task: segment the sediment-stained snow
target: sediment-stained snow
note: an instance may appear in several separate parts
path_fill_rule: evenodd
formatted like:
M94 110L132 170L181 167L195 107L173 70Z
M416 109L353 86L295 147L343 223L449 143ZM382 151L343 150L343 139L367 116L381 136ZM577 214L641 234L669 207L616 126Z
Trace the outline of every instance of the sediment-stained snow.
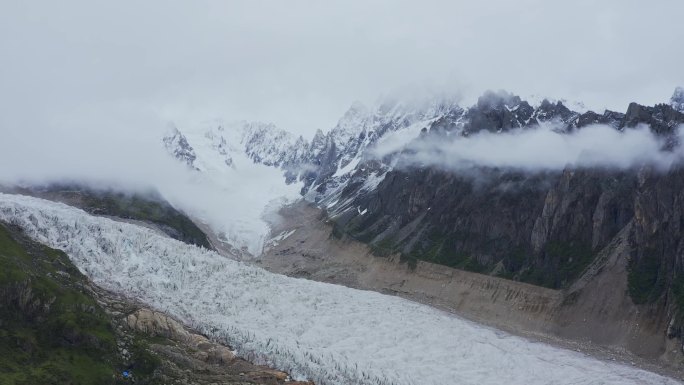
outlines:
M93 217L80 210L61 204L23 196L0 194L0 219L20 226L34 239L65 251L76 265L98 285L139 299L195 327L212 337L230 344L242 355L259 359L302 378L313 379L318 384L419 384L424 385L467 384L676 384L674 380L631 367L597 360L577 353L530 341L478 325L429 307L386 295L277 275L159 235L148 229L99 217Z

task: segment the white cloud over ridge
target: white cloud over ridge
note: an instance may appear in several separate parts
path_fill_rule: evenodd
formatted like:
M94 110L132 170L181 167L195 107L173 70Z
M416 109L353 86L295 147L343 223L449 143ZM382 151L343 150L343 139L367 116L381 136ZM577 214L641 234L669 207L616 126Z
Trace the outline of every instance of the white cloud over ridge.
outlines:
M545 124L538 128L515 129L507 132L495 133L483 131L467 136L453 134L447 138L437 135L426 135L400 146L395 141L386 143L380 142L373 150L372 154L376 157L383 157L392 153L401 152L399 166L427 166L456 171L477 167L485 167L520 170L529 172L558 171L567 168L585 168L592 167L622 170L637 168L643 165L651 166L659 170L664 170L680 165L684 157L684 149L681 144L684 140L682 127L676 130L675 136L679 143L669 150L664 149L667 144L664 138L654 135L648 127L644 125L619 131L612 127L604 125L591 125L571 133L561 133L551 124Z
M155 190L177 208L209 226L238 253L245 253L252 256L260 254L265 241L269 238L270 228L263 216L266 212L299 197L300 184L286 185L282 170L254 163L243 154L235 168L228 167L221 174L196 172L171 156L163 147L162 138L169 127L151 118L140 115L124 121L102 121L98 127L90 128L90 118L74 117L47 123L39 128L6 132L0 146L0 185L46 185L54 183L71 183L87 185L99 189L144 193Z

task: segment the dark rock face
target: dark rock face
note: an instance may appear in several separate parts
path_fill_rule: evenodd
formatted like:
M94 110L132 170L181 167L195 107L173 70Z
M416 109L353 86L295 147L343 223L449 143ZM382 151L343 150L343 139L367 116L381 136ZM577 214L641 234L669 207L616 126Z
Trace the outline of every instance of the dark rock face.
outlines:
M193 148L189 144L186 138L178 129L174 128L171 134L163 138L163 142L168 151L170 151L174 157L195 170L194 162L196 159L196 155Z
M592 111L589 111L583 114L578 117L576 126L579 128L594 124L602 124L609 125L616 129L619 129L624 118L624 114L617 112L607 110L602 114L598 114Z
M359 196L354 204L368 210L363 216L352 210L348 217L342 216L336 223L355 238L369 242L388 252L401 252L407 259L415 258L460 268L499 275L553 288L563 287L573 282L592 259L596 252L606 246L612 239L634 216L632 205L636 178L631 174L583 170L531 175L483 169L466 176L430 169L391 172L375 191Z
M675 170L664 175L645 172L640 174L637 183L633 206L634 210L634 230L632 234L632 242L634 249L630 263L631 272L629 289L635 302L640 303L658 301L672 287L675 301L683 301L681 290L684 279L684 240L682 231L684 227L684 170ZM678 304L684 306L684 301Z
M572 111L560 102L552 103L547 100L543 100L536 113L535 119L536 117L537 122L557 120L566 124L567 125L571 124L578 116L578 113Z
M522 102L519 97L502 91L496 93L489 91L478 99L476 107L468 110L466 114L467 123L465 124L464 131L465 135L484 130L495 132L505 131L515 128L523 127L531 119L534 109L526 102Z
M648 124L653 132L660 135L667 135L672 134L675 128L682 123L682 113L676 110L672 106L665 104L659 104L653 107L648 107L642 106L636 103L630 103L620 128L627 127L634 127L640 124Z

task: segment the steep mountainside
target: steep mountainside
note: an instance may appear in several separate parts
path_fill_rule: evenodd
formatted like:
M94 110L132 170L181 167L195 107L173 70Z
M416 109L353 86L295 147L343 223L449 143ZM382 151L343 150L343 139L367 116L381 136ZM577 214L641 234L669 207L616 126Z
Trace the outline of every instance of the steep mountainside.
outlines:
M448 100L435 99L417 104L411 104L393 100L386 100L373 109L369 109L359 103L353 104L333 129L326 134L319 131L315 136L304 159L299 162L303 167L302 177L305 185L302 193L309 199L315 199L322 195L330 196L347 184L351 175L366 158L370 149L382 139L391 138L409 140L418 136L421 129L435 120L448 115L459 115L464 112L459 106Z

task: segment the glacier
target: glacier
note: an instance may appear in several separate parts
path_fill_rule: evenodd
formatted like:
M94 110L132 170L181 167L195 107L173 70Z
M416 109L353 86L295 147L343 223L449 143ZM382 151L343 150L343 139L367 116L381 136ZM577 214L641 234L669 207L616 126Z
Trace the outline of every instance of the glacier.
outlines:
M241 356L288 371L295 378L310 379L321 385L356 384L371 385L448 384L677 384L675 380L629 366L595 359L579 353L528 340L470 322L448 313L400 298L323 283L277 275L204 249L173 240L144 227L89 215L83 211L63 204L20 195L0 194L0 220L19 226L32 238L47 245L64 250L76 266L99 286L139 300L180 320L214 339L231 345Z

